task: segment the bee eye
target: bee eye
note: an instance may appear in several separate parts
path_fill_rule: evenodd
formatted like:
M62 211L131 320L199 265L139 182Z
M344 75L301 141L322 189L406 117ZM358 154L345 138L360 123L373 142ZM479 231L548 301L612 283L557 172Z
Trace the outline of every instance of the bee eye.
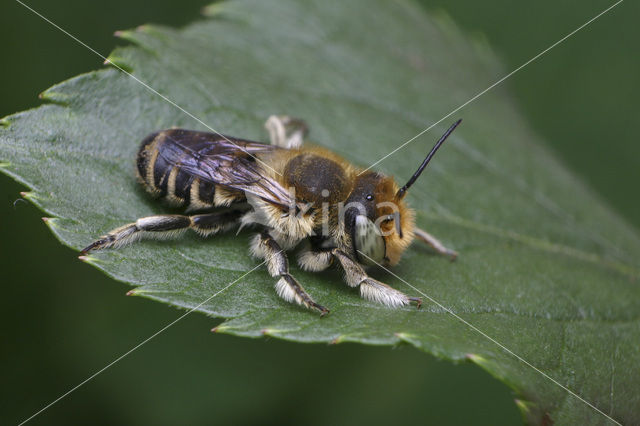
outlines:
M366 197L366 199L370 201L374 199L372 198L374 198L372 194L367 194Z

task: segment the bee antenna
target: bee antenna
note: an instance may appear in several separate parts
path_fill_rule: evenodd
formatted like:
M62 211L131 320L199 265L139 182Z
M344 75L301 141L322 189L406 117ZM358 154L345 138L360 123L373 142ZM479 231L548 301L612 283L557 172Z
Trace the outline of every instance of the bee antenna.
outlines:
M396 198L400 199L404 197L406 192L415 182L421 174L435 153L440 147L451 133L454 131L457 126L461 123L462 119L460 119L450 126L450 127L440 138L428 154L421 164L417 170L409 180L404 186L400 188L396 194Z

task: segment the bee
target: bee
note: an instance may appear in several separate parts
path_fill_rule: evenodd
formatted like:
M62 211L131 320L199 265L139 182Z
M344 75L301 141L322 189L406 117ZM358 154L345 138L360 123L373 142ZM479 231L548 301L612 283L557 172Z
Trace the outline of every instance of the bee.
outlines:
M254 227L259 231L250 239L250 253L264 261L270 276L277 278L275 289L280 298L319 312L323 316L329 312L328 308L316 302L290 273L287 252L298 247L298 264L305 271L321 271L336 263L343 269L345 282L351 287L358 287L363 298L391 307L402 307L412 303L420 307L422 299L409 296L367 275L364 268L373 264L392 266L398 263L403 253L415 238L428 244L439 253L454 258L458 255L432 236L414 225L414 212L406 203L405 196L441 145L462 120L456 121L438 141L405 185L399 188L392 177L357 167L331 151L317 146L302 146L309 127L301 120L285 116L270 116L265 125L270 135L270 145L212 133L173 128L150 134L142 142L137 155L136 166L138 180L152 196L163 199L172 206L186 208L186 215L169 214L144 217L109 232L82 250L83 254L93 250L120 247L143 238L161 238L174 237L189 229L205 237L234 228Z

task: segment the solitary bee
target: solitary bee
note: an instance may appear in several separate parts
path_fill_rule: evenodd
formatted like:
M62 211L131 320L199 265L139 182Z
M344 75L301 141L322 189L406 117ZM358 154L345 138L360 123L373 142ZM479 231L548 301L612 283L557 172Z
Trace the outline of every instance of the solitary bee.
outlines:
M279 278L274 288L281 298L315 310L324 315L330 311L315 301L290 273L286 251L302 245L298 257L300 268L310 271L322 271L335 262L343 268L346 284L359 288L363 298L391 307L399 307L414 303L419 307L423 301L417 297L411 297L367 275L363 266L372 264L395 265L415 237L427 243L438 252L454 259L457 254L443 246L438 240L423 230L414 227L414 211L407 206L404 197L440 146L461 121L455 122L439 140L407 183L399 188L392 177L356 167L331 151L318 147L301 147L308 128L303 121L284 116L270 116L265 125L271 136L271 145L216 134L180 129L169 129L151 134L143 140L137 156L136 168L139 181L150 194L177 207L187 207L186 212L198 212L191 215L160 215L144 217L110 232L85 248L81 252L122 246L144 237L165 238L192 229L204 237L236 227L255 226L260 230L250 241L250 250L253 255L264 260L271 276Z

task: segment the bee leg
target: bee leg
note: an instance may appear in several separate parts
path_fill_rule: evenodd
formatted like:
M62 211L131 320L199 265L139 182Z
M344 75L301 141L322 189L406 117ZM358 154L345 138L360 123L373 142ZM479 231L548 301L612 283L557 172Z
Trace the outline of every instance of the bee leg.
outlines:
M330 312L326 307L316 303L289 272L289 265L286 255L279 245L267 231L260 234L256 235L251 244L251 251L257 257L265 259L268 271L272 277L280 277L275 286L277 294L286 301L291 302L295 302L308 308L316 310L323 316Z
M298 259L298 264L303 270L308 271L317 272L325 270L332 264L333 256L330 250L314 250L307 248L300 252Z
M368 276L361 265L345 252L339 249L333 249L332 254L340 263L345 273L345 279L348 285L352 287L360 287L361 296L366 299L375 302L391 307L399 307L408 305L412 302L416 303L418 309L422 303L421 298L410 297L399 291L387 285Z
M112 247L117 248L132 243L144 237L160 239L175 237L181 234L188 229L192 229L204 237L220 231L236 223L246 211L240 209L189 216L181 215L162 215L143 217L134 222L115 229L110 232L83 249L81 253L86 253L92 250L98 250Z
M270 143L273 145L288 149L301 147L304 139L308 132L308 127L303 120L294 118L286 115L271 115L264 124L270 135Z
M420 240L426 243L430 246L440 254L450 257L451 262L456 259L459 254L453 250L449 249L443 245L440 241L433 236L422 229L416 228L414 231L415 236Z

